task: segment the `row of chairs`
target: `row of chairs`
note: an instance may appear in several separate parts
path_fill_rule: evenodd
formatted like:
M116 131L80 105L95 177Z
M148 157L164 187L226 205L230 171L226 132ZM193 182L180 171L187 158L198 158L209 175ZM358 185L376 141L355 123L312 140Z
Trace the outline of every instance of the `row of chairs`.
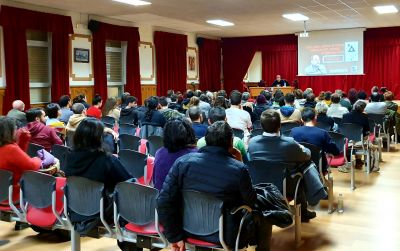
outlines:
M1 220L25 222L31 225L45 229L52 230L60 229L70 231L71 241L71 251L80 251L80 234L75 230L74 225L70 218L71 212L91 217L99 217L101 224L95 229L98 236L104 236L116 239L122 242L132 242L139 248L158 249L166 248L168 244L163 234L163 227L159 224L156 206L156 199L159 193L156 189L127 181L117 184L113 198L113 204L112 225L106 211L104 184L81 177L56 178L42 173L30 171L24 173L21 179L21 188L19 206L12 201L12 172L0 170L0 202L8 201L9 206L0 208ZM182 191L183 204L182 211L182 222L183 228L187 233L198 236L206 236L219 233L219 243L213 243L205 242L195 238L190 238L185 241L193 246L212 250L229 250L224 238L224 225L223 202L213 196L195 191ZM251 213L251 209L246 206L242 206L232 212L234 213L244 210ZM238 250L239 239L241 228L236 237L236 245L233 249ZM246 213L241 220L242 224Z

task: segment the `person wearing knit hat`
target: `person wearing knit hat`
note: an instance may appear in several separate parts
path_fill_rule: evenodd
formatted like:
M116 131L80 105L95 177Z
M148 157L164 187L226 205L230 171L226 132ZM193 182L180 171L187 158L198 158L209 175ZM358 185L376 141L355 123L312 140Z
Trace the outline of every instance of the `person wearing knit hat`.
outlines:
M267 104L267 100L265 96L261 94L256 98L256 108L255 106L254 113L256 114L257 120L259 120L262 113L263 112L271 107Z

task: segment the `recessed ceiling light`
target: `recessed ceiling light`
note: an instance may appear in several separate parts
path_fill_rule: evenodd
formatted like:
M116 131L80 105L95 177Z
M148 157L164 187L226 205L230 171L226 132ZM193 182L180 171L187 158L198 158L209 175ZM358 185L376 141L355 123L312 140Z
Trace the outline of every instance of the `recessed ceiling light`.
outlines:
M306 16L302 14L298 13L291 13L289 14L283 14L282 17L283 17L290 20L295 21L305 21L310 19Z
M149 5L152 3L150 2L139 0L113 0L113 1L127 4L137 6Z
M375 11L376 11L380 14L397 13L398 11L398 9L393 5L385 5L381 6L376 6L374 7Z
M208 20L206 21L207 23L216 25L221 26L233 26L234 24L234 23L223 20L218 19L216 20Z

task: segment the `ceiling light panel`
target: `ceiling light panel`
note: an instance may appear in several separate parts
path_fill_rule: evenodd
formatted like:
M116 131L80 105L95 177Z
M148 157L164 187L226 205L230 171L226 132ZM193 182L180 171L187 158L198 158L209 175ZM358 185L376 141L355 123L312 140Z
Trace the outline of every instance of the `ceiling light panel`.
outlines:
M398 9L393 5L385 5L381 6L376 6L374 7L375 11L379 13L380 14L397 13L398 11Z
M131 5L135 6L139 6L150 5L151 3L146 1L138 0L114 0L112 1L117 2Z
M283 17L290 20L295 21L306 21L310 19L306 16L302 14L298 13L291 13L289 14L283 14L282 17Z
M233 26L234 24L234 23L219 19L215 19L217 20L208 20L206 21L207 23L216 25L221 26Z

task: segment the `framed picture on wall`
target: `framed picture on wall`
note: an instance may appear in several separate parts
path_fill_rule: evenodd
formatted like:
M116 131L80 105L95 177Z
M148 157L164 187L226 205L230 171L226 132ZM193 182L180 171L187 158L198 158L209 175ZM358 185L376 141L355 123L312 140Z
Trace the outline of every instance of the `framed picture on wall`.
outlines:
M187 79L190 80L197 80L198 78L198 60L197 49L192 47L188 47L187 50Z
M90 53L89 49L78 48L74 48L74 62L81 63L89 63L90 61Z

